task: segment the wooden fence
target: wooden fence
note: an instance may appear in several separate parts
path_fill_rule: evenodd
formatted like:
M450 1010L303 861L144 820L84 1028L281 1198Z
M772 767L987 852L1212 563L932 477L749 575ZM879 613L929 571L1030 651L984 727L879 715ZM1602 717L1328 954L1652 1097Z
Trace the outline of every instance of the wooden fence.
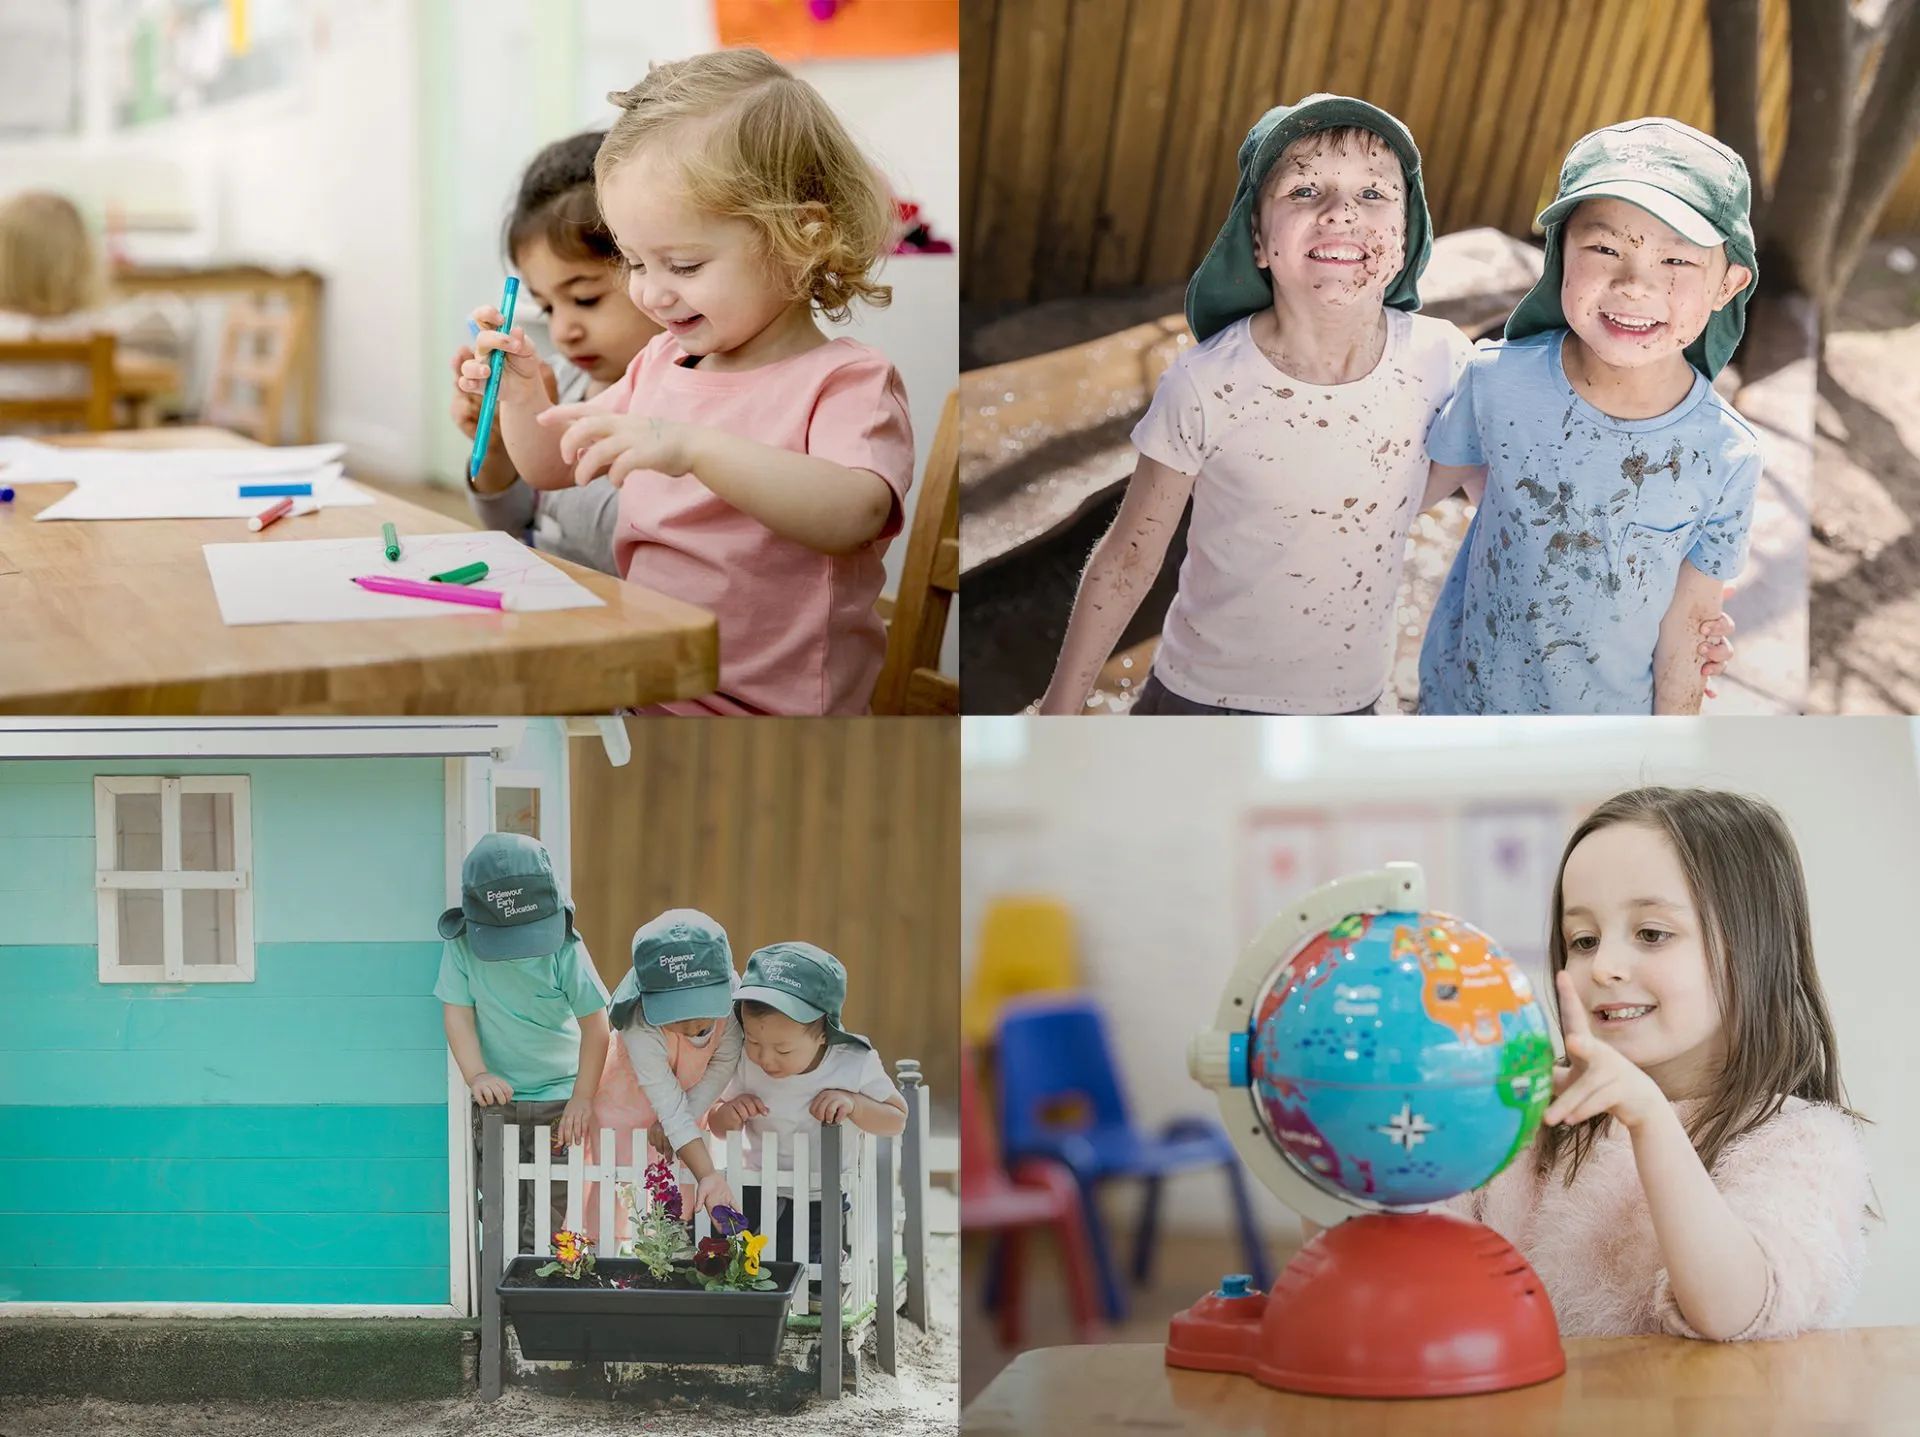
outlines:
M1319 90L1360 95L1407 122L1424 156L1427 192L1438 233L1487 224L1523 236L1552 191L1560 158L1578 135L1620 119L1657 112L1711 130L1712 105L1706 0L970 0L962 9L962 180L965 299L974 304L1003 304L1182 282L1216 235L1235 185L1235 153L1249 126L1266 108ZM1762 136L1776 162L1785 133L1789 56L1786 0L1766 0L1761 51ZM1920 165L1914 166L1889 207L1882 229L1907 229L1920 222Z

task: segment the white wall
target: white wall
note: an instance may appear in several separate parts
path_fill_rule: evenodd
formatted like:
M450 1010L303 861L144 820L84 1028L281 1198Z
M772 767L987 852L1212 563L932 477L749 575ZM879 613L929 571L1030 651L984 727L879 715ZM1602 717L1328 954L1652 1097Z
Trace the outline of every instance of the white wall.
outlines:
M384 0L326 0L323 48L317 49L307 82L287 92L242 100L208 112L119 131L108 123L107 56L91 49L84 76L85 128L74 138L0 144L0 190L51 187L76 196L97 222L114 199L176 213L183 227L176 232L129 235L134 259L242 260L282 267L308 265L324 274L328 284L321 339L321 430L350 445L355 462L374 472L411 475L419 468L426 375L421 344L422 217L419 197L415 6ZM87 35L98 39L104 6L86 0ZM0 86L8 83L6 56L0 54Z
M963 953L970 968L981 903L1001 887L1056 893L1076 911L1086 978L1107 1009L1128 1092L1143 1124L1211 1108L1184 1070L1187 1037L1210 1024L1220 985L1245 940L1236 887L1239 824L1247 808L1430 804L1449 809L1501 796L1557 796L1583 803L1643 782L1716 785L1756 794L1776 804L1795 831L1807 872L1821 972L1839 1039L1843 1074L1854 1105L1875 1121L1864 1133L1887 1225L1874 1235L1869 1280L1852 1317L1859 1325L1920 1322L1920 1121L1909 1102L1914 1017L1920 1010L1920 973L1892 906L1910 893L1920 842L1920 801L1911 724L1897 719L1522 721L1520 728L1452 729L1437 720L1222 722L1200 725L1142 721L988 720L1021 728L1026 756L1005 766L970 765L964 776ZM1198 1230L1224 1226L1218 1179L1196 1175L1169 1188L1167 1221ZM1292 1215L1263 1193L1259 1210L1271 1229L1292 1231ZM1441 747L1381 747L1378 740L1420 742L1423 731ZM1449 907L1448 893L1433 891L1432 906ZM1263 736L1278 739L1263 760Z

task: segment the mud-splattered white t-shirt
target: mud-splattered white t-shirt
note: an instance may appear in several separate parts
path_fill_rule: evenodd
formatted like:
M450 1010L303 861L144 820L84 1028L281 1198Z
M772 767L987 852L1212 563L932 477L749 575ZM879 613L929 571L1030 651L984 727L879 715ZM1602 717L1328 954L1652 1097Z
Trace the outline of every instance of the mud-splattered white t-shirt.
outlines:
M1409 531L1429 470L1424 435L1472 355L1470 342L1452 323L1390 309L1383 357L1367 377L1338 387L1309 384L1280 372L1251 339L1249 320L1240 320L1184 353L1163 377L1131 440L1142 455L1196 479L1187 550L1153 670L1168 690L1197 703L1280 714L1339 714L1368 706L1384 691L1393 656L1393 607Z
M1644 714L1653 711L1653 657L1660 623L1672 601L1683 561L1709 576L1731 580L1744 563L1752 507L1763 458L1758 436L1697 371L1687 398L1666 414L1638 421L1612 418L1577 396L1560 359L1567 329L1511 341L1485 341L1428 439L1436 463L1488 466L1485 494L1436 603L1420 655L1420 712L1444 714Z

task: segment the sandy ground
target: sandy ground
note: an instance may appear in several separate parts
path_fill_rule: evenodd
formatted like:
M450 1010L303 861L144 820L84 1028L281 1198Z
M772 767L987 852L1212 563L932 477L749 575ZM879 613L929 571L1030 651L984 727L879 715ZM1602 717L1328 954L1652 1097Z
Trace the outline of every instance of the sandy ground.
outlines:
M1830 325L1819 388L1811 565L1813 662L1810 712L1920 713L1920 308L1920 235L1876 242L1863 259Z
M958 1238L936 1231L929 1245L929 1332L925 1334L903 1320L898 1327L898 1376L888 1377L867 1358L860 1391L835 1403L817 1399L795 1414L761 1417L731 1409L612 1404L512 1390L491 1405L472 1398L433 1402L389 1403L320 1402L291 1404L229 1401L141 1405L97 1400L33 1402L0 1399L0 1437L547 1437L631 1437L635 1434L670 1433L677 1437L717 1437L750 1434L816 1437L853 1432L921 1437L954 1433L959 1412Z

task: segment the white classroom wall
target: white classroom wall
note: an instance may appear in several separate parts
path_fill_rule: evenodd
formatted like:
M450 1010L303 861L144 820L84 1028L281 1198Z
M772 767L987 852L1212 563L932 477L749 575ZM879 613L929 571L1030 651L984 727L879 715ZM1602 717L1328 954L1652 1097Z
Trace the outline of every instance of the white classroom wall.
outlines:
M1522 720L1519 727L1452 728L1443 720L1225 722L1208 725L1203 744L1188 726L1164 722L984 720L1003 731L972 734L964 780L963 963L971 970L982 903L1003 888L1052 893L1069 903L1078 921L1082 970L1107 1011L1126 1089L1140 1121L1152 1128L1179 1114L1216 1111L1184 1070L1187 1037L1210 1025L1221 982L1247 938L1240 865L1242 816L1256 806L1348 813L1357 806L1426 807L1444 815L1492 801L1551 799L1577 805L1644 782L1718 785L1762 796L1780 808L1797 835L1810 889L1819 965L1839 1040L1843 1075L1855 1106L1875 1121L1864 1131L1886 1224L1872 1238L1869 1277L1851 1320L1861 1325L1920 1322L1920 1122L1910 1104L1913 1013L1920 1013L1920 969L1886 914L1910 890L1920 831L1913 725L1902 719L1800 719L1789 723L1731 720L1606 721ZM1230 1230L1220 1180L1198 1173L1169 1185L1165 1221L1184 1230ZM1430 905L1458 911L1465 884L1455 852L1449 879L1430 888ZM1255 1201L1269 1231L1295 1233L1293 1215L1262 1191ZM1131 1224L1134 1203L1114 1209Z
M317 0L328 22L306 79L284 91L242 99L209 111L119 131L110 124L103 0L83 0L84 63L81 134L65 138L0 142L0 192L49 187L70 194L98 222L115 199L169 219L171 228L129 234L130 256L149 261L246 260L278 267L311 266L327 279L321 348L321 437L346 441L356 464L373 473L407 478L419 471L425 436L420 276L424 267L418 155L417 15L413 0ZM7 57L0 53L0 86L9 83Z

